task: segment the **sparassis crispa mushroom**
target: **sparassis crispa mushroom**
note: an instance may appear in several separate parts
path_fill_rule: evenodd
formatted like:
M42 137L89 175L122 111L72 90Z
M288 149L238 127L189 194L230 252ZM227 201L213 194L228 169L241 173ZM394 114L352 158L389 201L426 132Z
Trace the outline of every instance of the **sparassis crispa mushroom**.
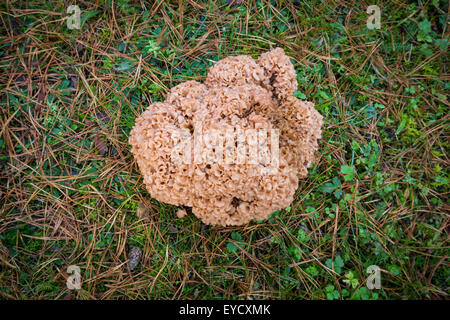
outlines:
M289 206L298 185L298 179L306 176L318 146L317 141L321 136L322 116L316 111L312 102L302 101L292 96L297 88L296 72L289 58L280 47L260 55L257 60L245 55L227 57L219 61L210 69L204 82L188 81L173 87L168 94L165 101L152 103L137 119L129 139L133 153L143 177L146 188L154 199L181 207L192 207L192 212L206 224L219 225L242 225L254 219L263 220L275 211Z

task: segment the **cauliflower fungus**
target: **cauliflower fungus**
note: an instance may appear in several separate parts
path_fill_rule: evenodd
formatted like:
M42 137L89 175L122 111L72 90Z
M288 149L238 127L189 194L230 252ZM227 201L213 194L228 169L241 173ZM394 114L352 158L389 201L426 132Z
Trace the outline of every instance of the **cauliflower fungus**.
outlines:
M315 109L313 103L295 98L293 94L297 87L295 70L289 58L280 47L263 54L256 60L249 56L231 56L219 61L210 69L204 82L188 81L180 84L171 89L164 102L154 102L137 119L129 139L133 153L144 179L144 183L151 196L157 200L181 207L192 207L192 212L206 224L219 225L242 225L254 219L261 220L267 218L272 212L290 205L298 185L298 179L306 176L318 146L317 141L321 136L322 117Z

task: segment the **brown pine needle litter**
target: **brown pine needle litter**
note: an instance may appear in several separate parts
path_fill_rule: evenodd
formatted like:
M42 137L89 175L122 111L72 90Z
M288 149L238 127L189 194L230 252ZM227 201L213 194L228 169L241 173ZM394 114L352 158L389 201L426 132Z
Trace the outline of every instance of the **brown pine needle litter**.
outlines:
M27 1L3 1L0 5L0 100L0 297L8 299L407 299L448 299L449 255L448 153L449 147L448 1L426 1L419 4L400 1L376 1L381 13L380 29L371 26L367 9L372 2L327 1L278 1L258 0L236 1L77 1L81 12L80 29L70 29L67 23L69 2ZM241 226L226 227L205 225L186 208L160 202L148 195L128 141L135 120L150 105L163 102L172 87L191 81L204 83L213 64L226 57L244 55L255 59L274 48L282 48L295 70L298 87L292 94L297 99L311 101L324 120L316 155L304 178L297 180L291 204L270 214L267 220L253 220ZM75 270L80 270L80 290L70 290L67 281ZM379 276L381 287L371 287L374 275ZM241 117L248 117L254 110L242 110ZM178 209L190 213L178 220ZM240 206L242 198L229 202Z

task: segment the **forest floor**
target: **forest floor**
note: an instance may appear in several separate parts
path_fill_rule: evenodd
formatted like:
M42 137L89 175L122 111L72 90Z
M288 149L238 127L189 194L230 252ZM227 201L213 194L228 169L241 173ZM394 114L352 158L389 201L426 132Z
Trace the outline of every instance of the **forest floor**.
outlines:
M449 245L448 156L449 146L448 1L376 1L381 11L380 29L367 27L369 1L279 1L257 0L241 1L157 1L147 4L137 0L76 1L81 10L81 29L69 29L67 22L69 1L1 2L0 75L0 297L18 299L448 299L450 274L448 266ZM246 54L256 57L274 47L282 47L295 65L299 86L294 96L314 102L325 122L316 160L305 179L301 179L291 207L272 213L270 219L238 227L209 227L190 214L180 220L176 216L177 207L153 200L145 189L127 140L136 117L154 101L163 101L169 88L187 80L204 80L208 68L216 61L229 55ZM66 284L70 265L81 268L81 290L69 290ZM368 287L372 267L379 271L381 289ZM133 271L128 268L130 250L143 254Z

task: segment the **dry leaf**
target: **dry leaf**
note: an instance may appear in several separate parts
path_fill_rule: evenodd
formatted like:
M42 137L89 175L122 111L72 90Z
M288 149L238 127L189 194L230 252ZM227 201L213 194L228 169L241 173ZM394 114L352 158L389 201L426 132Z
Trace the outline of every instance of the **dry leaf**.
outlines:
M17 268L9 262L9 250L3 245L1 241L0 242L0 262L2 262L8 266L12 268Z
M99 133L96 133L94 136L94 140L95 146L99 152L99 153L101 156L105 155L108 150L108 148L104 140Z
M96 117L97 115L97 119L105 123L109 122L110 120L110 118L106 113L102 112L97 112Z
M243 2L243 0L227 0L226 3L227 6L238 6L242 4Z
M77 89L78 87L79 81L79 77L76 75L72 75L68 77L70 82L68 87L71 88Z
M143 218L147 216L148 216L149 212L148 208L147 208L143 202L140 202L138 206L137 211L136 213L138 218Z

